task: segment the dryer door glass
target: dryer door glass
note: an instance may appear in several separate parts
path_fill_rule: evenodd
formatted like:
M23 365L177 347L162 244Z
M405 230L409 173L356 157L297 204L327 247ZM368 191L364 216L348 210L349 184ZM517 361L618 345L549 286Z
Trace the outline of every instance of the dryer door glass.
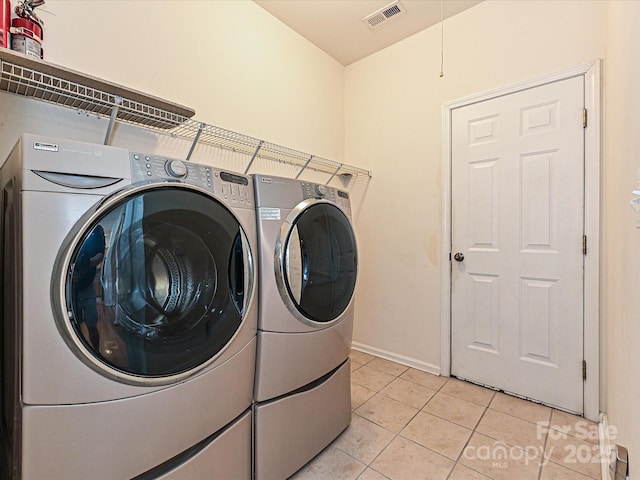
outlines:
M316 322L330 322L340 316L350 303L354 292L357 270L357 254L354 234L349 220L339 208L329 203L318 203L307 207L293 222L286 240L284 267L285 285L290 296L299 312L309 319Z
M198 368L221 352L240 328L251 291L250 252L244 233L236 217L221 203L200 191L183 186L164 186L144 190L125 197L121 201L98 213L80 238L71 255L66 278L66 303L71 329L85 348L103 364L120 372L143 377L171 376Z

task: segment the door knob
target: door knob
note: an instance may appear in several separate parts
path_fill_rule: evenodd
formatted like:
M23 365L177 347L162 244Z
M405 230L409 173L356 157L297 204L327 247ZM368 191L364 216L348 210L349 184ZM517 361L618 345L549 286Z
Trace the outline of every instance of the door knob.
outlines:
M463 261L464 259L464 254L460 252L459 252L454 255L454 259L459 262Z

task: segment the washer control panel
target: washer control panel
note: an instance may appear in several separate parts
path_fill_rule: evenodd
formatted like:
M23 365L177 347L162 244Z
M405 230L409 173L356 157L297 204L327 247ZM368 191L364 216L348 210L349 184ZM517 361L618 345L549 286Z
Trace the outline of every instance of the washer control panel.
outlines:
M234 173L218 170L208 166L175 159L171 159L143 153L130 152L132 182L172 180L197 186L205 189L213 193L232 206L243 206L249 208L254 208L254 195L250 177Z
M348 193L326 185L307 182L301 182L303 197L306 199L311 198L320 199L324 199L336 204L341 207L349 216L351 212L350 202Z

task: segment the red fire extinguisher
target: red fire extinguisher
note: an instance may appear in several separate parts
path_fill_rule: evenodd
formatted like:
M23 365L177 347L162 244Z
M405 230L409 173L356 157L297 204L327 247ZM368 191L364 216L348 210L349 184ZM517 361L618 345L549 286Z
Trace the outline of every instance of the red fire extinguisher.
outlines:
M19 0L18 4L15 10L17 17L12 20L11 27L11 49L15 50L28 56L32 56L38 58L43 58L42 42L43 38L43 22L35 12L35 8L44 4L46 0Z
M26 18L17 17L12 20L11 36L11 48L28 56L39 58L43 58L42 49L42 30L39 25Z
M0 0L0 48L10 48L9 37L9 32L11 24L11 7L10 0Z

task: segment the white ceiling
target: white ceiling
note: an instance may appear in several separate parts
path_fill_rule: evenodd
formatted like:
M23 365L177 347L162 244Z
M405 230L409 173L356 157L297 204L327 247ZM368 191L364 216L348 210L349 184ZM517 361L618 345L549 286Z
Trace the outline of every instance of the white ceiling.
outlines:
M350 64L440 22L441 16L441 5L445 19L481 2L483 0L442 0L403 0L399 1L406 11L385 20L372 30L362 19L390 4L393 0L254 0L257 4L344 65Z

